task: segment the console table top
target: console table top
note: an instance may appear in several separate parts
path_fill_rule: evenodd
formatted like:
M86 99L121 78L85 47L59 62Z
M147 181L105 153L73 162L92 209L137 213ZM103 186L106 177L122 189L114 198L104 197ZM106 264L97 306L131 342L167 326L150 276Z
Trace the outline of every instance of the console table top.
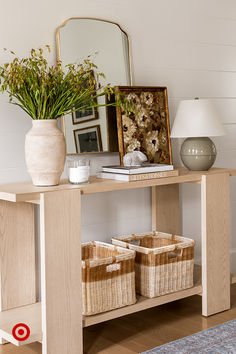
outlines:
M94 176L90 176L90 184L82 185L73 185L69 183L67 179L61 180L59 186L47 187L36 187L30 182L15 183L0 185L0 199L3 200L12 202L29 201L35 201L40 199L40 193L44 193L49 192L63 190L80 190L82 194L88 194L122 190L139 188L180 183L191 182L196 183L200 182L203 175L223 173L227 173L231 176L236 176L236 169L222 168L213 168L208 171L189 171L185 168L182 167L178 168L179 175L174 177L169 177L130 182L107 179L101 179Z

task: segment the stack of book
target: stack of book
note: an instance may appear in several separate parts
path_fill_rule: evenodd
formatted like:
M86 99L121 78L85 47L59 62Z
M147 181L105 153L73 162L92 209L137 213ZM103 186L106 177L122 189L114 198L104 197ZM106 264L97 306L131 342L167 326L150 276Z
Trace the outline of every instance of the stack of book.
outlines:
M134 181L150 179L168 177L178 176L178 170L174 170L173 165L157 164L150 164L146 163L141 166L103 166L102 171L97 174L97 178L102 178L113 179L123 181Z

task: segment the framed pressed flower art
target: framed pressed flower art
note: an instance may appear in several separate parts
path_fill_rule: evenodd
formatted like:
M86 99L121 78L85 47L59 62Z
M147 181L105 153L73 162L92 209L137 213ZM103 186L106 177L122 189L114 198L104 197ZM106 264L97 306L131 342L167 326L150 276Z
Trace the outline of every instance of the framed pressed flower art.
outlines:
M118 140L121 162L123 162L123 157L127 152L139 151L143 152L147 157L150 163L155 163L172 164L172 158L170 136L169 115L168 111L167 88L165 87L159 87L119 86L116 89L119 94L119 99L125 101L124 107L116 106L117 112ZM125 105L127 107L127 102L131 104L128 106L133 108L131 109L125 109Z

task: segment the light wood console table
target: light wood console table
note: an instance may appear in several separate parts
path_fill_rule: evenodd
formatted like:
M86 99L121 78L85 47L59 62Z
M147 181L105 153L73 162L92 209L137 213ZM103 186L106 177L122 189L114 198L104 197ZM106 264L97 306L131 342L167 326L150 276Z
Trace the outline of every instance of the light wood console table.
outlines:
M181 167L179 176L141 181L127 182L99 179L92 177L89 185L77 186L68 184L65 180L57 187L35 187L30 183L19 183L0 186L0 309L0 337L16 345L22 345L41 340L43 344L43 354L82 354L82 329L87 326L197 294L202 295L202 315L207 316L230 309L230 289L229 202L229 176L236 176L236 169L212 169L207 172L189 172ZM201 214L202 268L196 266L194 284L192 288L151 299L139 297L136 304L105 313L83 318L81 311L81 194L86 194L152 187L152 229L179 234L179 183L201 183ZM34 204L40 204L41 262L41 284L42 302L36 304L35 247ZM30 337L24 342L15 340L12 335L12 328L18 323L26 323L30 328Z

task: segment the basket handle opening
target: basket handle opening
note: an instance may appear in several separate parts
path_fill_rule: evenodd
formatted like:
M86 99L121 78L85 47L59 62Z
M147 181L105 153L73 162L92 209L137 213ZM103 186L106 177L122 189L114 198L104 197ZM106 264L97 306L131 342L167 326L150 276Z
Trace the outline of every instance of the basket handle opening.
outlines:
M121 264L119 263L115 263L111 264L107 266L106 267L106 272L110 272L119 271L121 268Z
M131 235L131 239L128 244L129 246L129 244L133 245L140 246L140 240L138 239L137 238L135 234L133 234ZM127 248L129 248L128 246Z
M129 242L129 244L137 246L140 246L140 240L133 240Z
M178 257L182 257L183 252L183 248L178 248L180 249L175 249L175 250L168 253L168 259L176 258Z

